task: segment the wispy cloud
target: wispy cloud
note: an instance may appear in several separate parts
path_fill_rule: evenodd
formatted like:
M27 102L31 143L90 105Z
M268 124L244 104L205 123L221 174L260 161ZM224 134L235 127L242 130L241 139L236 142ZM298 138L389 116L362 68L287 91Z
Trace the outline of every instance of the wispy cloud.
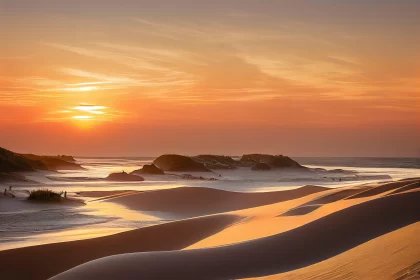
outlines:
M39 121L57 122L68 121L72 119L79 120L83 121L84 120L99 122L118 121L122 121L126 122L130 119L130 115L126 112L110 108L106 106L93 104L82 103L75 106L63 108L58 110L50 111L48 115Z
M171 63L176 64L181 62L184 63L190 63L200 65L205 65L204 57L198 54L184 50L177 49L171 48L166 49L160 48L149 48L119 44L114 44L101 42L96 44L102 47L116 50L124 52L128 52L133 53L136 57L141 58L146 60L158 62Z
M59 71L68 75L86 78L100 80L97 82L92 83L100 86L109 84L115 86L112 88L137 87L154 87L177 86L182 86L195 84L196 80L189 79L185 80L179 79L175 71L173 77L167 77L157 78L143 79L120 76L113 76L101 74L78 69L68 68L63 68ZM93 82L87 82L89 85Z
M168 67L159 66L154 63L150 63L144 59L141 59L130 56L124 54L107 51L99 49L78 47L60 44L54 43L44 43L45 45L73 53L84 56L111 61L117 64L119 64L133 68L140 69L152 70L157 71L168 71Z

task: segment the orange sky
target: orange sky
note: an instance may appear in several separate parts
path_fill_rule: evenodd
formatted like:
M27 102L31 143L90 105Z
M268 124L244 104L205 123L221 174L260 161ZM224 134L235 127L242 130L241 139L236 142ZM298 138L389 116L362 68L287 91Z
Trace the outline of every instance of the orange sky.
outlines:
M249 0L207 1L131 1L89 0L85 1L7 0L0 3L0 35L8 42L0 45L0 146L18 151L48 154L61 154L119 156L157 155L168 152L189 154L204 153L240 154L247 152L281 153L296 156L420 156L420 19L420 4L415 1L330 1L253 1Z

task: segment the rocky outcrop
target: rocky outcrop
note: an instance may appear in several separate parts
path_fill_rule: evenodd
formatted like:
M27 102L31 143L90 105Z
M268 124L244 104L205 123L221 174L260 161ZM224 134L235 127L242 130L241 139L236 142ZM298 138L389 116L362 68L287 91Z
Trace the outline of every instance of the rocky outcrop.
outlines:
M153 162L157 167L164 171L181 172L210 172L210 170L202 163L194 160L190 157L180 155L172 154L168 154L157 157Z
M41 156L30 154L25 154L21 156L34 161L39 161L43 163L47 168L49 170L83 170L85 169L78 164L77 163L68 161L63 159L63 157L57 156Z
M140 169L134 171L129 174L142 174L159 175L164 175L164 171L158 168L156 165L152 164L150 165L145 165Z
M113 181L144 181L144 179L143 177L131 174L129 174L123 171L124 172L116 173L111 173L106 179L106 180Z
M0 172L14 172L29 171L33 171L37 169L42 170L48 170L47 166L42 162L38 160L31 159L19 154L10 151L0 147Z
M65 155L58 155L57 158L64 160L68 162L74 162L77 161L73 158L75 157Z
M271 170L271 168L268 164L261 162L260 163L256 163L251 169L255 171L266 171Z
M257 154L256 154L246 154L241 157L240 161L246 163L264 163L268 165L269 167L274 168L305 168L297 162L286 156L280 155Z
M238 161L228 156L218 155L210 155L206 154L208 155L200 155L193 157L194 160L202 163L209 169L215 170L220 169L236 169L238 165L242 164Z
M0 148L0 172L20 172L24 171L45 170L81 170L83 169L80 165L66 159L75 161L72 157L66 156L41 156L29 154L20 154L7 150L3 148Z

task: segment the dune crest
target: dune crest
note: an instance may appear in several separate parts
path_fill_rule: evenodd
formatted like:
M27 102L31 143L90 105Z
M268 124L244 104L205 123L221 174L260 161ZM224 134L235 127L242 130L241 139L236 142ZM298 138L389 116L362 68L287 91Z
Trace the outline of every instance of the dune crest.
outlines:
M326 279L347 279L351 280L366 279L396 279L400 280L409 279L417 279L414 277L420 273L420 242L418 242L418 236L420 236L420 223L417 222L369 241L352 249L325 261L292 271L280 274L248 279L271 280L280 280L284 279L295 280Z
M265 193L242 193L199 187L184 187L161 190L143 192L110 200L110 201L121 204L131 209L141 211L158 211L180 216L185 218L225 212L243 209L276 203L297 198L315 193L326 191L328 188L316 186L305 186L300 188L289 190Z

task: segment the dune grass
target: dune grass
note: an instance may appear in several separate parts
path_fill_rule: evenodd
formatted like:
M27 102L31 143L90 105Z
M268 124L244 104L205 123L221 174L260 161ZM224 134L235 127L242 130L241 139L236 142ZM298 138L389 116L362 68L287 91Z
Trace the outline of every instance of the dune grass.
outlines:
M62 199L61 195L58 193L51 190L45 189L40 189L36 190L32 190L29 195L28 200L38 201L49 202L60 202Z

